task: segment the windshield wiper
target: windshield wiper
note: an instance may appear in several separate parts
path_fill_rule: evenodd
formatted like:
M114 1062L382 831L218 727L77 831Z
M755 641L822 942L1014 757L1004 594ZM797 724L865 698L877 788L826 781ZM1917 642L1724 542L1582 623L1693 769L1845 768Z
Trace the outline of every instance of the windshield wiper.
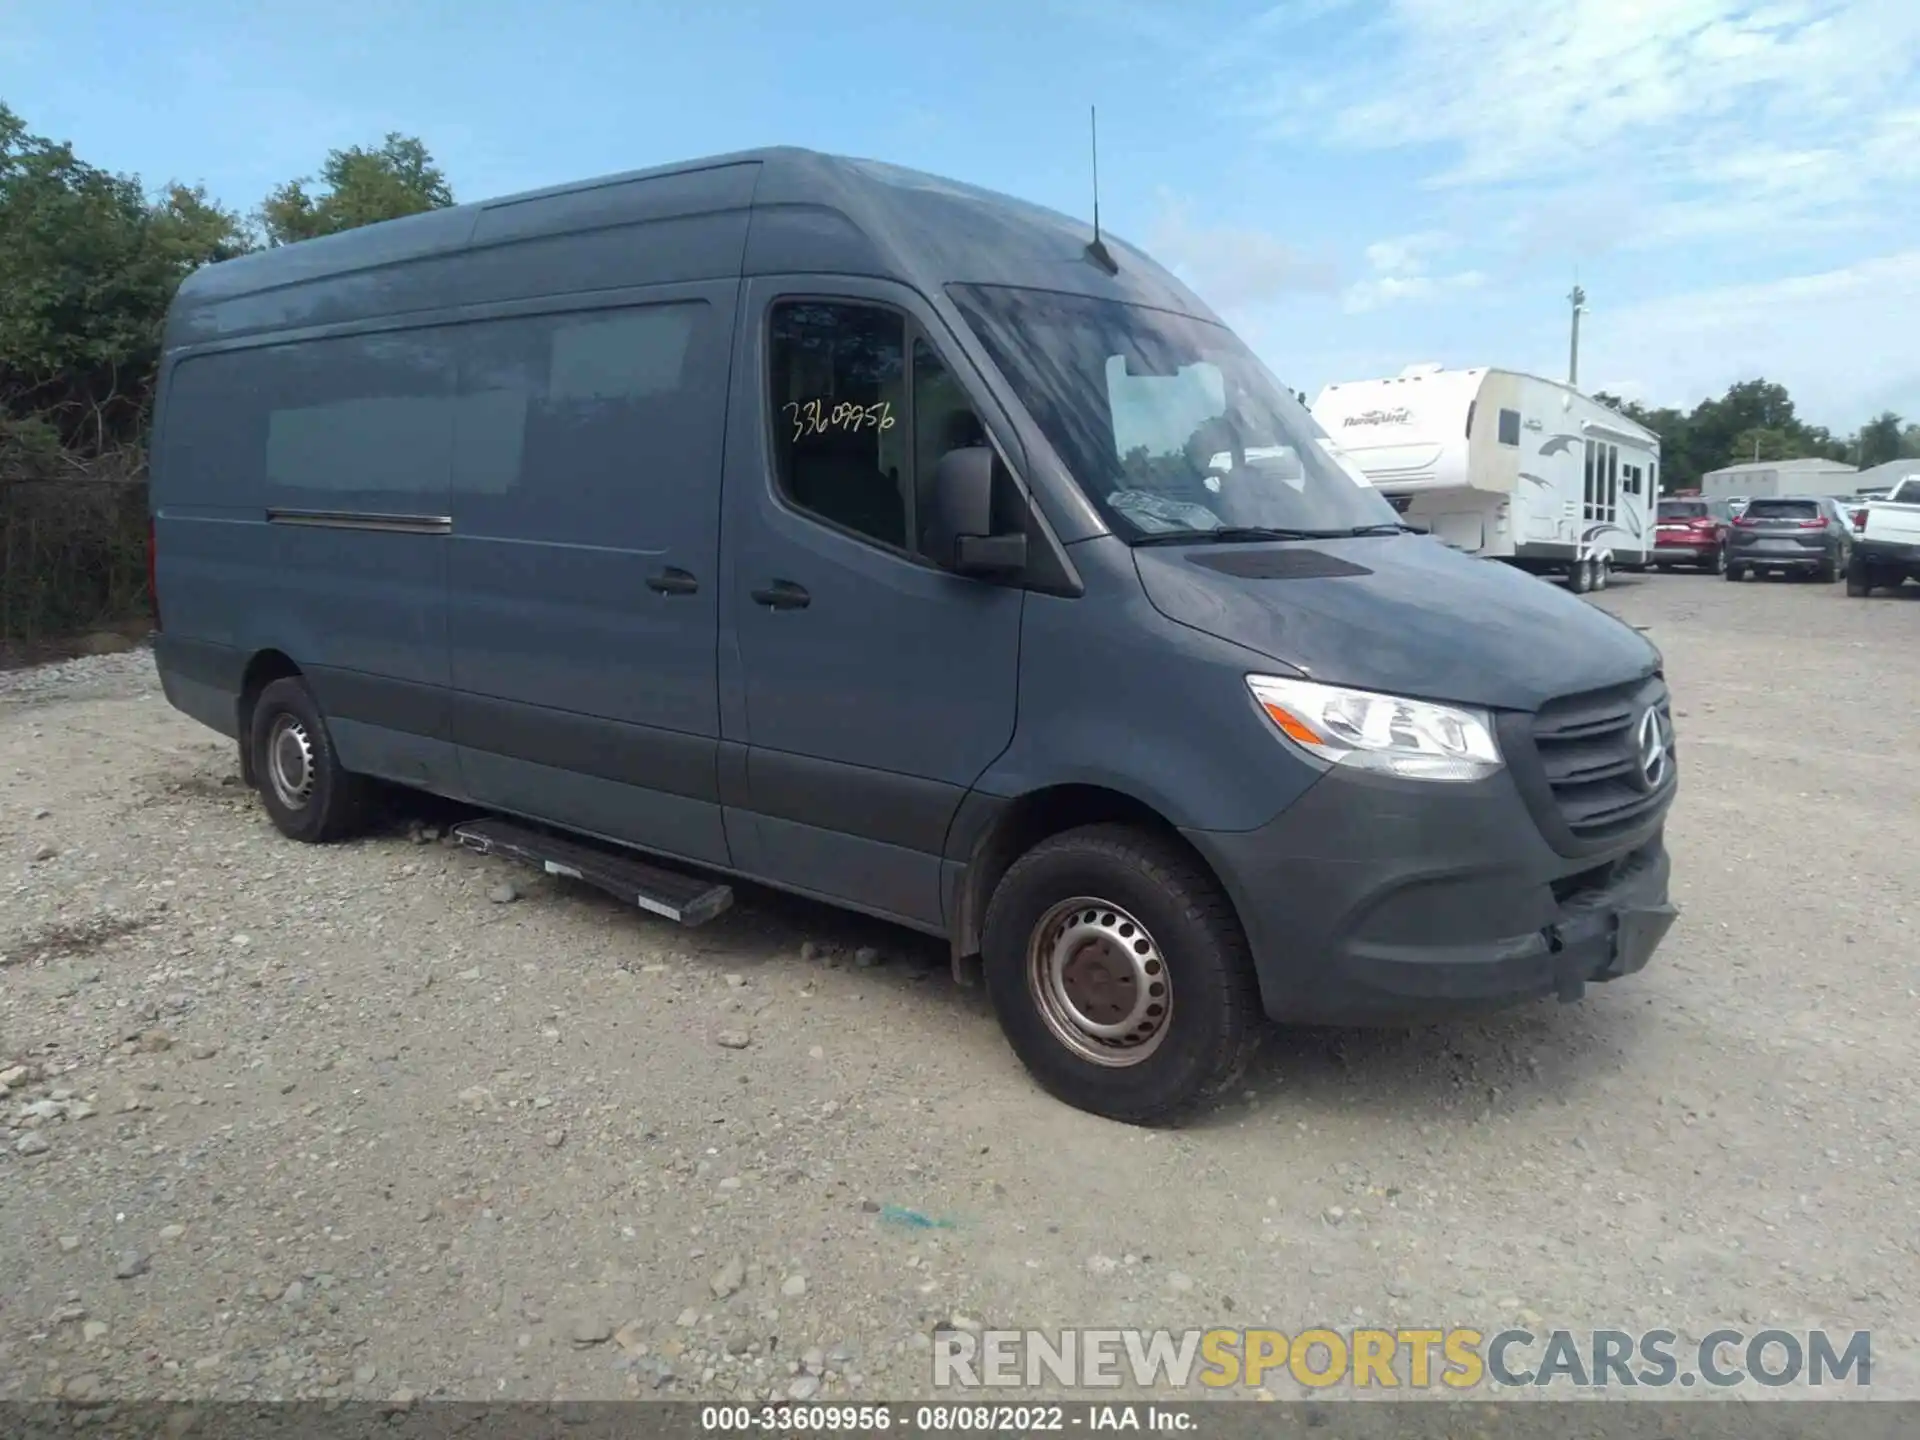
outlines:
M1189 529L1158 533L1142 536L1133 543L1139 546L1204 542L1229 543L1259 541L1303 541L1343 537L1351 533L1346 530L1304 529L1251 526L1224 526L1211 529Z
M1333 529L1319 529L1249 526L1225 526L1213 529L1189 529L1151 534L1137 539L1134 543L1140 546L1205 542L1230 543L1268 541L1307 541L1402 533L1420 533L1403 524L1385 522L1377 524Z

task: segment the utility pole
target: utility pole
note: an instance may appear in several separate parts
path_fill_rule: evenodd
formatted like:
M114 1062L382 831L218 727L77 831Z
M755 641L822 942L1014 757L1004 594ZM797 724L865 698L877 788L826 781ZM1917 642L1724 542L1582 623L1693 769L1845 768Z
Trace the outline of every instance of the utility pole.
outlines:
M1578 381L1580 319L1585 307L1586 291L1576 283L1568 297L1572 307L1572 315L1569 372L1569 385L1577 389Z

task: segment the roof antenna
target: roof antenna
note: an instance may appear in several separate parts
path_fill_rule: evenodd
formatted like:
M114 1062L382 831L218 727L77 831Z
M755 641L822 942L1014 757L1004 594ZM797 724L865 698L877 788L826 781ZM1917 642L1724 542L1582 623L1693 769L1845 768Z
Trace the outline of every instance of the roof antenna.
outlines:
M1097 128L1097 107L1090 107L1090 129L1093 187L1093 238L1086 248L1086 254L1099 267L1111 275L1117 274L1119 267L1102 240L1099 213L1099 194Z

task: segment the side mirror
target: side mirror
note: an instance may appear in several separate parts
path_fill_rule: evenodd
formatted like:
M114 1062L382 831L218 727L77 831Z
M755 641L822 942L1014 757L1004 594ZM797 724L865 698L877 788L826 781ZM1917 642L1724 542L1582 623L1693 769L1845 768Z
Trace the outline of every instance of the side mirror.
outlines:
M996 457L989 446L971 446L948 451L937 464L927 544L934 560L962 576L1004 574L1021 570L1028 560L1025 533L993 534L993 503Z

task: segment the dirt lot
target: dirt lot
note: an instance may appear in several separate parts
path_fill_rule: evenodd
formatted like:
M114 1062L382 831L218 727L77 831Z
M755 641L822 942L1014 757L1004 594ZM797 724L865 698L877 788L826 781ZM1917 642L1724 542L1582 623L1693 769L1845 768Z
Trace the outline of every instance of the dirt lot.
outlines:
M22 1066L0 1124L0 1399L48 1395L565 1397L924 1394L934 1325L1505 1324L1873 1328L1875 1392L1920 1395L1920 1066L1913 939L1920 832L1920 588L1862 603L1831 587L1647 575L1599 597L1663 645L1677 701L1685 789L1669 827L1682 920L1647 972L1567 1006L1545 1003L1483 1022L1416 1031L1278 1033L1232 1102L1179 1133L1138 1131L1063 1109L1024 1079L978 993L952 987L939 948L905 933L755 891L711 927L686 933L594 895L406 833L321 851L281 841L237 781L231 748L165 706L143 654L0 676L0 1063Z

